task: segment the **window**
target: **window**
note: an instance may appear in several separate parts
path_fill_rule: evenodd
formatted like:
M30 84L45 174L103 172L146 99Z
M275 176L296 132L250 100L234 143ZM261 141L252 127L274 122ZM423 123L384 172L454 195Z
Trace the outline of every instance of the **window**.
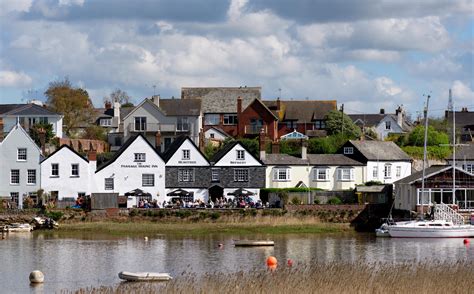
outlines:
M114 178L106 178L104 179L105 181L105 190L114 190Z
M315 168L313 174L313 180L318 181L325 181L329 180L329 168L325 167L317 167L319 168Z
M211 133L210 136L210 138L215 138L215 134L213 133Z
M378 177L378 166L374 166L373 169L373 178L377 179Z
M189 131L190 127L189 129L188 117L178 117L177 120L177 131Z
M323 120L319 120L315 121L314 125L315 129L324 129L326 128L325 121Z
M146 117L135 117L135 131L146 131L147 128Z
M285 124L286 122L286 127L290 129L292 129L296 127L296 122L292 121L286 121Z
M386 121L385 124L385 128L386 130L390 130L391 128L391 121Z
M194 180L194 169L190 168L186 168L188 169L179 169L178 172L178 182L193 182Z
M153 187L155 184L154 178L155 180L154 174L142 174L142 186L149 186Z
M17 153L17 160L20 161L26 161L27 159L27 149L25 148L18 148Z
M248 182L249 175L248 173L248 169L234 169L234 181L237 182Z
M40 117L39 119L39 123L42 124L47 124L49 123L48 118L49 117Z
M224 125L236 125L238 121L237 119L237 115L233 114L224 114L224 118L223 116L224 121Z
M10 196L11 200L12 201L18 205L19 203L19 192L10 192Z
M103 126L111 126L111 122L112 122L111 118L104 118L100 120L100 125Z
M245 154L244 150L236 150L236 159L239 160L245 160Z
M134 161L137 162L145 162L146 160L146 154L144 153L134 153Z
M463 169L468 172L470 173L474 173L474 164L465 164L464 166L463 164Z
M17 169L12 169L10 173L10 184L18 185L20 182L20 171Z
M51 166L51 176L55 177L59 177L59 164L57 163L52 163Z
M190 160L190 150L186 149L182 150L182 160Z
M79 177L79 164L71 164L71 176L75 177Z
M273 180L276 181L289 181L290 179L290 168L288 167L283 167L281 168L274 168L273 173Z
M216 182L218 182L220 177L219 173L219 169L213 168L211 170L211 181Z
M205 114L204 120L204 124L207 125L219 125L220 123L220 115L218 114Z
M353 147L344 147L343 152L345 154L353 154Z
M401 166L397 166L396 169L396 176L397 178L401 177Z
M36 184L36 170L34 169L28 169L27 172L27 184L31 184L32 185Z
M391 173L392 165L390 164L385 164L384 169L384 177L387 178L391 178Z
M352 168L338 168L337 173L337 177L338 181L353 181L354 179L354 169Z

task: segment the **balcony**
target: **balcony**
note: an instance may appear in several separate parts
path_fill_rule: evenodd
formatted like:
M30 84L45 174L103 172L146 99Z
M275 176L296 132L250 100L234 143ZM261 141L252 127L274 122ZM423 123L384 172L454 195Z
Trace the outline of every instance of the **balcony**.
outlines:
M267 125L245 125L244 128L244 134L251 135L255 135L259 134L262 130L263 128L264 133L267 133L268 131Z
M144 124L129 124L127 128L128 132L135 133L153 133L159 131L163 133L166 132L176 133L179 132L184 132L182 133L188 132L192 129L192 125L188 123L184 124L171 124L151 123L148 123Z

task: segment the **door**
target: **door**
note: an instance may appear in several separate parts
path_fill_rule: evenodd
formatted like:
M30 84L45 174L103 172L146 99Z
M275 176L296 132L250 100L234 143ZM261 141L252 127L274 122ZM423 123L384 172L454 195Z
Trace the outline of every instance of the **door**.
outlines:
M209 189L209 198L215 203L217 199L218 199L224 196L224 190L221 186L215 185L210 188Z

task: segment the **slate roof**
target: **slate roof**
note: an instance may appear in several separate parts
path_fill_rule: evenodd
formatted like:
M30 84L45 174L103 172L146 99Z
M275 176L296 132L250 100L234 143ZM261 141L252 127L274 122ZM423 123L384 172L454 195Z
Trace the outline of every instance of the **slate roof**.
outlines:
M27 115L35 115L42 116L40 115L49 116L61 116L61 114L51 111L44 107L32 103L30 104L0 104L0 115L3 116Z
M316 120L324 120L326 116L329 111L337 109L337 104L336 100L280 100L281 109L278 115L276 109L277 101L273 100L267 100L263 101L277 116L280 120L285 121L291 120L292 121L296 121L302 123L308 123L312 122Z
M160 99L159 103L159 107L169 116L199 116L201 111L201 100L197 99Z
M63 144L60 148L57 149L47 157L43 159L40 163L42 163L46 161L50 158L55 154L64 148L66 148L73 152L76 155L80 158L87 162L88 164L89 160L80 154L67 144Z
M211 160L208 160L212 163L216 163L229 152L237 145L240 145L248 154L256 159L260 164L264 165L264 162L263 162L258 158L253 155L245 146L238 141L232 141L227 144L213 156Z
M455 156L456 161L463 162L461 161L468 160L474 160L474 143L470 143L466 146L460 146L462 147L456 149L456 158ZM449 160L452 160L452 154L445 159Z
M352 119L353 122L362 127L362 126L369 127L375 127L380 124L380 123L384 118L388 116L391 117L398 125L398 122L397 115L393 114L351 114L347 115ZM402 122L402 126L399 126L405 131L410 131L413 127L411 123L409 123L405 118Z
M302 158L286 154L266 154L265 158L266 159L262 161L267 165L303 165L307 166L310 162L307 160L303 160Z
M462 128L466 126L473 125L474 125L474 112L464 111L456 111L455 114L455 123L457 128ZM452 124L453 119L452 116L452 112L446 112L445 115L446 120Z
M212 129L213 129L220 133L224 136L227 137L231 137L230 135L220 128L213 126L214 127L210 127L207 131L206 129L206 132Z
M183 100L194 99L201 99L202 102L201 107L203 113L237 113L237 98L242 97L242 111L255 99L261 99L261 87L205 87L201 88L197 87L181 87L181 97Z
M186 140L189 137L185 136L180 136L174 140L169 146L167 150L162 154L162 157L165 162L166 163L180 147Z
M318 165L321 166L357 166L361 166L365 165L363 163L356 160L350 158L342 154L308 154L307 156L311 165L314 166Z
M411 161L411 158L399 147L393 142L389 141L377 141L361 140L359 141L353 140L348 141L357 149L361 152L364 157L368 160L377 161L375 160L388 161Z
M452 166L448 165L435 165L425 169L425 179L430 177L443 171L451 169L452 171ZM417 181L421 180L423 176L423 171L419 171L410 175L395 182L393 183L396 184L408 184ZM470 174L463 170L456 166L456 170L469 175Z

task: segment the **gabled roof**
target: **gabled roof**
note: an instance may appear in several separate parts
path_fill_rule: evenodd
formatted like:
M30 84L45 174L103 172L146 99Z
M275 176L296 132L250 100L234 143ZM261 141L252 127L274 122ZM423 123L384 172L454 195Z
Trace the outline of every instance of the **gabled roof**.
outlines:
M324 120L328 112L332 110L336 110L337 104L336 100L280 100L281 109L280 120L287 121L296 121L302 123L310 123L316 120ZM263 101L271 110L276 109L277 101L274 100L270 101Z
M411 161L411 158L398 146L394 142L388 141L380 141L358 140L360 141L353 140L348 141L368 160L373 161L378 161L376 160L385 161Z
M307 156L309 161L312 166L364 166L365 164L356 160L350 158L342 154L308 154Z
M0 116L9 116L32 115L57 116L61 116L61 114L56 113L47 109L36 104L30 103L32 104L0 104Z
M124 120L131 115L138 109L144 105L145 104L149 104L158 111L162 113L164 114L162 115L166 115L166 113L161 109L152 101L147 98L145 98L142 102L132 109L125 117L121 118L122 122Z
M168 116L199 116L201 112L201 99L160 99L159 104L159 108L163 110Z
M248 154L257 160L260 164L264 165L264 162L263 162L258 158L253 155L245 146L238 141L232 141L227 144L220 150L215 154L214 155L210 161L210 162L214 164L216 163L229 152L237 145L241 146Z
M76 151L68 145L64 144L59 148L57 149L47 157L43 159L40 163L42 163L46 161L57 153L64 148L69 149L71 151L80 158L87 162L88 164L89 160L81 155Z
M261 87L181 87L181 98L185 100L190 99L200 99L202 102L202 113L237 113L237 98L241 96L242 102L242 109L247 108L250 103L255 99L261 99Z
M210 164L206 157L189 137L190 136L186 136L182 135L175 139L165 152L161 155L166 164L171 158L179 149L184 142L188 140L191 142L191 143L195 148L209 164Z
M35 147L39 152L42 157L42 151L40 147L34 141L26 131L26 130L23 129L19 123L16 124L16 125L12 127L3 141L0 141L0 145L2 145L7 141L9 137L11 137L14 131L17 130L23 133L28 139Z
M432 166L425 169L425 179L428 178L445 171L452 170L453 167L449 165L435 165L437 166ZM423 176L423 171L419 171L417 172L412 174L393 183L396 184L412 184L417 181L422 180ZM470 176L474 176L473 174L471 174L464 170L458 167L454 168L459 172L463 173Z
M225 132L225 131L220 128L216 127L212 126L214 127L210 127L207 131L206 129L206 132L212 129L216 130L218 132L224 136L227 137L231 137L230 135Z
M305 135L295 130L292 132L287 134L280 137L281 140L294 139L308 139L308 136Z
M141 137L159 157L163 159L159 152L155 149L145 137L140 133L138 134L130 137L121 147L114 155L111 159L106 162L96 169L95 173L96 173L103 169L117 160L122 154L137 138Z
M386 115L387 114L351 114L347 115L352 119L353 122L360 126L371 127L377 126Z
M309 165L309 161L307 160L302 159L302 158L286 154L266 154L265 156L265 160L262 161L267 165L283 165L287 166L296 165L301 165L305 166Z
M464 161L465 160L470 161L474 160L474 143L469 143L465 146L462 146L458 149L456 151L456 158L455 156L456 161L460 162L460 163ZM447 160L452 160L452 154L445 159Z
M257 103L261 105L264 109L265 110L276 120L278 120L278 116L267 107L267 104L266 106L264 102L259 99L254 99L249 105L248 107L250 107L252 104ZM244 110L245 112L245 109Z
M460 128L469 125L473 125L474 123L474 112L465 110L467 111L455 111L455 123L457 128ZM451 112L446 111L445 116L446 120L450 123L452 124L453 118L453 113Z

